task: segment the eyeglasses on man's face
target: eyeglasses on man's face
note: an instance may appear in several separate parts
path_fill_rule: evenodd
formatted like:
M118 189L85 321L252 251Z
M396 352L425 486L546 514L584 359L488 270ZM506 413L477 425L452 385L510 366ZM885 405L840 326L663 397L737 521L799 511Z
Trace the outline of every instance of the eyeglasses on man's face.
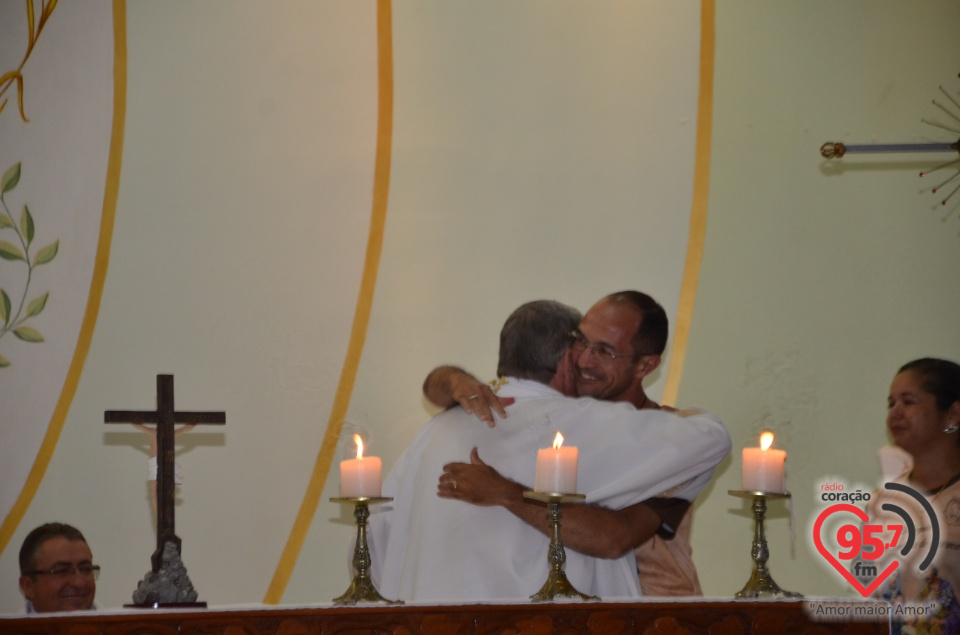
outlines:
M596 358L602 362L612 362L622 358L639 359L642 355L633 353L625 354L616 353L606 345L600 344L592 344L587 339L579 330L575 330L570 333L570 336L573 340L573 347L582 350L590 350Z
M66 563L68 564L58 564L46 570L36 570L28 571L26 575L35 576L49 576L54 579L63 580L77 574L87 578L97 579L101 570L100 566L87 563L77 565Z

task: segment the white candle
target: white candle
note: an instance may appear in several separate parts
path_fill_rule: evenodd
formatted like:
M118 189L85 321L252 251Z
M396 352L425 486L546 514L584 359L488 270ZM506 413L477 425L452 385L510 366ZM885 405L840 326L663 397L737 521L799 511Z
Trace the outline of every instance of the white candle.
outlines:
M742 490L775 493L785 493L784 467L786 451L771 449L774 434L766 432L761 435L761 448L744 448L742 452Z
M380 458L373 456L363 457L363 442L359 435L355 434L354 439L357 446L357 458L345 460L340 463L340 497L358 498L363 497L379 497L381 493L381 476L382 462Z
M558 431L552 448L538 449L536 468L535 491L543 493L553 493L560 494L577 493L577 473L578 451L576 447L562 447L563 437Z

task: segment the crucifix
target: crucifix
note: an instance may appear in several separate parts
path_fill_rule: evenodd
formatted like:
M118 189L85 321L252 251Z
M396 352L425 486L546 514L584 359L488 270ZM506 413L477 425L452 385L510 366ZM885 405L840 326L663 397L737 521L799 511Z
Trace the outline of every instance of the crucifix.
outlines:
M163 554L166 543L171 542L175 545L177 553L180 554L181 540L176 534L174 514L175 496L174 467L174 425L179 424L225 424L225 412L177 412L174 408L173 375L157 375L157 411L140 411L118 410L104 411L104 423L156 423L157 455L158 462L157 477L157 547L151 558L154 573L159 573L163 562Z

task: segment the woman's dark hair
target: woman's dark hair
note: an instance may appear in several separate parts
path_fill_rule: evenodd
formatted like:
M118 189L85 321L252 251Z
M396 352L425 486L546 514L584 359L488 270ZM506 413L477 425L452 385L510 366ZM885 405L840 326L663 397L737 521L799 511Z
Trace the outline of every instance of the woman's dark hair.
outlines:
M933 395L936 399L937 407L940 411L945 411L950 408L952 404L960 400L960 365L952 361L934 358L921 358L907 363L900 368L897 374L910 371L918 375L923 390Z

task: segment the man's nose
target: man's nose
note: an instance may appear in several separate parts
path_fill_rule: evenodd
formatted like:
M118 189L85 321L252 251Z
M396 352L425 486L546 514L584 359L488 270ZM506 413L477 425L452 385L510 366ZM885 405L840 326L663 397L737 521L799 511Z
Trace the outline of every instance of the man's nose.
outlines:
M70 582L75 582L79 580L84 582L89 579L94 579L90 572L85 572L81 570L79 566L73 566L69 572L67 578Z
M88 577L82 574L75 566L67 578L71 584L77 585L81 585Z
M578 366L588 365L591 359L592 347L586 345L575 357L576 362Z

